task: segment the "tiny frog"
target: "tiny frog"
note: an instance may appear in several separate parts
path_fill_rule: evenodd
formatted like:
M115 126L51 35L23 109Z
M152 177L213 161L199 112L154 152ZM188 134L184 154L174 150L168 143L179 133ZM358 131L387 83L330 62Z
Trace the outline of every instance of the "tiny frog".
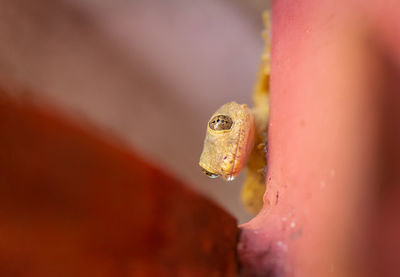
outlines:
M206 175L212 178L221 177L229 181L233 180L245 166L247 169L247 173L245 182L242 189L241 196L242 201L247 211L254 214L260 211L263 205L263 196L265 192L265 176L267 135L269 112L269 90L270 68L270 55L269 14L265 11L264 16L265 30L263 34L266 44L264 52L262 56L260 69L253 94L253 108L249 108L247 105L234 102L227 103L221 107L213 114L208 122L204 145L199 164Z

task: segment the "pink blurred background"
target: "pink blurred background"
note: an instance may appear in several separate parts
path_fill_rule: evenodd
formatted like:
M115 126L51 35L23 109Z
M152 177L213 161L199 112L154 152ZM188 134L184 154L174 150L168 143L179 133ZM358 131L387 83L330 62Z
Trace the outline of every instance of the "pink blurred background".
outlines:
M220 105L232 100L251 104L251 93L263 45L260 34L262 29L261 14L268 6L269 1L219 0L190 1L178 0L103 1L93 0L42 0L38 1L20 0L2 0L0 12L0 82L9 84L14 83L37 92L33 95L29 94L23 95L36 101L50 103L82 124L93 124L107 135L116 136L154 162L219 203L243 222L249 219L239 200L242 176L230 183L221 180L209 179L200 172L198 164L208 118Z

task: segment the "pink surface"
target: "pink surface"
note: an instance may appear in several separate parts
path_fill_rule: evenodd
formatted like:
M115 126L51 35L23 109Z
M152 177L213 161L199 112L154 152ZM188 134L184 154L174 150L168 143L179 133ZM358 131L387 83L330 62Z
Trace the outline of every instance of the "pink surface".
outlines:
M398 31L400 6L392 1L382 1L378 4L372 1L292 1L280 0L273 3L273 36L271 90L271 113L269 143L267 187L264 210L249 223L242 225L243 231L239 248L239 256L244 266L243 271L245 276L319 276L400 276L396 261L400 261L398 236L400 229L398 217L400 194L399 186L400 150L397 144L400 138L398 125L400 49Z

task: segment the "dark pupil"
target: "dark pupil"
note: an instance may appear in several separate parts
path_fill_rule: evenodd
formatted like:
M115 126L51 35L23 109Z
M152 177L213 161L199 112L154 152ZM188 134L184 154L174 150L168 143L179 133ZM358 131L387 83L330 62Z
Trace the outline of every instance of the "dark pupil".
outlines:
M223 130L229 130L232 126L233 122L231 118L229 116L225 115L217 115L212 118L209 123L209 127L213 130L218 130L216 131Z

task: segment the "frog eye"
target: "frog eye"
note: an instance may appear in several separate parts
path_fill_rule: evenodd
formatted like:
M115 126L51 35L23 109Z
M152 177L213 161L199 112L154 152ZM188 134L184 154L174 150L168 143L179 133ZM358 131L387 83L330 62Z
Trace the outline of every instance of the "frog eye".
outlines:
M209 128L216 131L220 131L227 130L231 129L233 122L232 118L226 115L215 115L209 122Z
M211 178L217 178L219 175L206 170L207 169L202 168L202 172L206 175Z

